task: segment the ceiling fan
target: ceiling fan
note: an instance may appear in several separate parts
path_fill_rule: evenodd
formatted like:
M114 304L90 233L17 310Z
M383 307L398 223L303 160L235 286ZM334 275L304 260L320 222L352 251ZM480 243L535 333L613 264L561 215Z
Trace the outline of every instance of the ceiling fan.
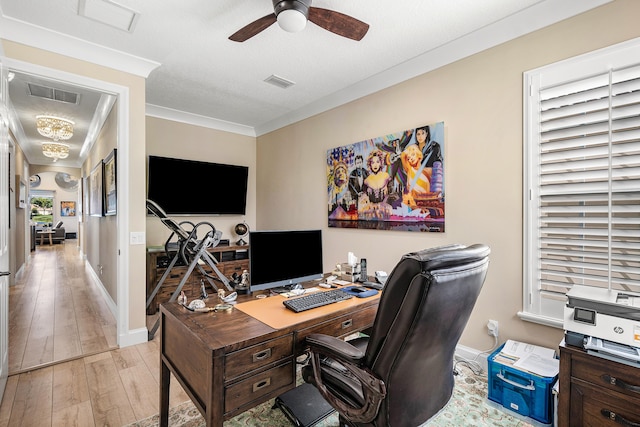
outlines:
M325 29L338 35L358 41L362 39L369 29L369 25L350 16L331 10L311 6L312 0L273 0L274 13L264 16L245 26L229 37L231 41L243 42L263 31L277 21L280 27L285 30L291 32L301 31L305 27L308 20Z

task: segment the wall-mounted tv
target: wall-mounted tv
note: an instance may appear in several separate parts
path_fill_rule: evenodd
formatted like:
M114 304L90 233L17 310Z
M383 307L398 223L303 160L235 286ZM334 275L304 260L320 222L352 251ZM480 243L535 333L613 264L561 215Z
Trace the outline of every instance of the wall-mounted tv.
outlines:
M246 202L248 179L248 167L199 161L153 156L148 156L147 198L155 202L169 215L191 215L196 216L219 215L244 215L246 211Z

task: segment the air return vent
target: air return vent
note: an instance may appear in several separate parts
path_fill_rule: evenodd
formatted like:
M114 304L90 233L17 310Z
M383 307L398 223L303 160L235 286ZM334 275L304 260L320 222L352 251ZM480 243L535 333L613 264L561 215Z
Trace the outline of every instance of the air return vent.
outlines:
M264 81L275 86L285 89L295 84L294 82L288 80L281 77L275 75L271 75L266 79Z
M31 96L39 97L61 102L73 104L77 104L79 96L77 93L69 92L49 87L37 85L32 83L28 83L29 91Z

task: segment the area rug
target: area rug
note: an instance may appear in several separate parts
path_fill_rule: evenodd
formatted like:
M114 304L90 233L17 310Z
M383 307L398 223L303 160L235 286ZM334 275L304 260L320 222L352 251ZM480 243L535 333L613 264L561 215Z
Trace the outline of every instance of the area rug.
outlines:
M530 427L533 425L522 420L515 414L488 401L487 396L487 383L486 374L475 375L468 367L458 366L453 395L448 404L435 416L422 426L427 427L493 426L502 427ZM292 425L279 408L273 409L274 400L270 400L223 423L225 427L288 427ZM170 410L169 426L194 427L205 427L205 422L199 412L191 402L186 402ZM146 419L127 425L126 427L158 427L158 414ZM318 427L338 427L338 414L334 413L316 425Z

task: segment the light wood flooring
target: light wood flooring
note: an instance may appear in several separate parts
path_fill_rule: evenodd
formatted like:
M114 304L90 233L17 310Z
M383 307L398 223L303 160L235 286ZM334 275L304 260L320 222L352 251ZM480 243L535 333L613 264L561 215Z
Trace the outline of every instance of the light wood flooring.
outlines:
M0 407L0 427L11 426L121 426L157 414L159 409L159 333L152 341L121 349L116 348L116 332L115 321L93 279L86 273L83 261L79 258L75 240L69 240L64 245L38 246L33 259L22 278L10 289L9 376ZM174 379L171 389L170 406L174 407L190 399Z
M22 275L10 289L9 294L9 374L20 373L40 366L106 351L117 347L116 332L116 321L97 285L85 268L84 260L80 257L76 240L66 240L64 244L40 245L31 253L32 259Z

